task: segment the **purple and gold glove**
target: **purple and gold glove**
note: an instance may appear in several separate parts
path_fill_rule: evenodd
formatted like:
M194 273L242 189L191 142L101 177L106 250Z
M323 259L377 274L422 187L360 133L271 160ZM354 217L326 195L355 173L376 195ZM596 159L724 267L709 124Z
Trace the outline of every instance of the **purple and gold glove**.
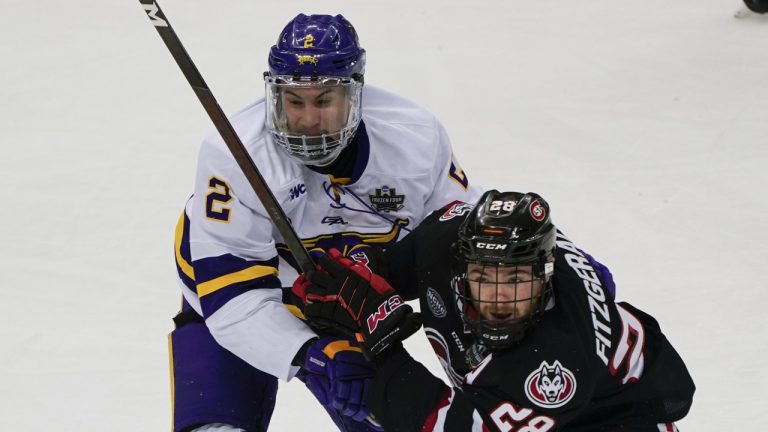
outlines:
M380 426L373 420L364 404L364 400L368 385L375 373L374 365L363 356L361 348L354 345L348 340L330 337L325 337L315 341L308 346L301 371L298 376L327 410L366 424L370 430L381 430Z

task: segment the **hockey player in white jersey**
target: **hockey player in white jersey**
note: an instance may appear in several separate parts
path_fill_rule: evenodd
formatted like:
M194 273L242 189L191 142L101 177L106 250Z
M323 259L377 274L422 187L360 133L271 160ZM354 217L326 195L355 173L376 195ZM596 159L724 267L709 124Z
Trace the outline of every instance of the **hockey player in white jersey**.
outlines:
M453 154L445 129L431 113L394 94L363 84L365 53L351 24L340 15L299 15L287 24L269 53L269 71L265 73L266 95L229 119L307 249L334 247L351 254L364 244L388 245L404 237L431 212L455 200L474 203L480 192L470 185ZM361 403L368 366L355 344L315 332L289 310L283 302L296 275L287 264L291 259L269 217L219 135L214 132L204 140L199 156L194 195L188 202L176 230L176 259L184 300L170 339L173 379L174 431L211 430L266 431L274 405L278 378L287 381L299 375L343 431L376 430L376 426Z

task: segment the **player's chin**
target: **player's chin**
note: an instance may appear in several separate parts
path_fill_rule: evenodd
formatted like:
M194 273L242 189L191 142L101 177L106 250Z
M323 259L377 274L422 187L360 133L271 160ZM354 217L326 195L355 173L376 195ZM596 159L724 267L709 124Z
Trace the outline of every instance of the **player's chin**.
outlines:
M300 136L304 136L308 138L304 138L310 140L315 139L319 139L313 137L318 137L324 134L324 132L319 130L304 130L298 129L300 130L292 130L289 132L293 135Z
M515 315L513 312L505 311L494 311L492 312L488 312L485 314L487 319L492 322L497 323L504 323L513 320Z
M297 135L303 135L307 138L304 138L305 142L310 145L322 145L325 143L332 143L339 140L341 136L341 134L337 132L330 132L323 130L321 131L302 131L294 133Z

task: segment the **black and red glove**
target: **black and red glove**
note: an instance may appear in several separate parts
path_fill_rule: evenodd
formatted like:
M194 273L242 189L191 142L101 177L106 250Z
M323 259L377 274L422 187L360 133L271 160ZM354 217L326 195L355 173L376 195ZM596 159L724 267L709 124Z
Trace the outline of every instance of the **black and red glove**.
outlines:
M308 321L334 328L342 332L353 335L361 344L365 354L370 358L381 352L392 344L402 341L419 329L421 325L420 317L389 284L385 279L369 270L364 264L342 256L337 250L331 249L328 255L320 258L317 264L317 270L301 276L294 282L292 292L299 300L299 305Z

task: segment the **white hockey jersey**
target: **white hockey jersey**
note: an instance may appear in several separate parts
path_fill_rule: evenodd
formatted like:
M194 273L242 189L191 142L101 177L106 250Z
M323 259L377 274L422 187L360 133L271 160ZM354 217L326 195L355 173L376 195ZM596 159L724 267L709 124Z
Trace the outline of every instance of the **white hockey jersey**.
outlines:
M264 100L260 99L229 119L306 248L350 247L358 243L386 245L403 237L433 211L455 200L474 203L480 195L480 190L470 185L454 156L446 132L434 115L398 96L367 85L363 92L362 120L356 135L357 155L351 178L339 179L312 170L286 157L278 146L272 143L264 127ZM204 140L199 156L195 190L177 227L176 256L181 284L186 300L203 317L218 343L256 368L288 381L297 372L290 362L304 342L316 334L283 305L283 287L292 285L296 273L279 264L277 249L283 240L218 133L214 131ZM278 266L283 273L282 281L278 279Z

